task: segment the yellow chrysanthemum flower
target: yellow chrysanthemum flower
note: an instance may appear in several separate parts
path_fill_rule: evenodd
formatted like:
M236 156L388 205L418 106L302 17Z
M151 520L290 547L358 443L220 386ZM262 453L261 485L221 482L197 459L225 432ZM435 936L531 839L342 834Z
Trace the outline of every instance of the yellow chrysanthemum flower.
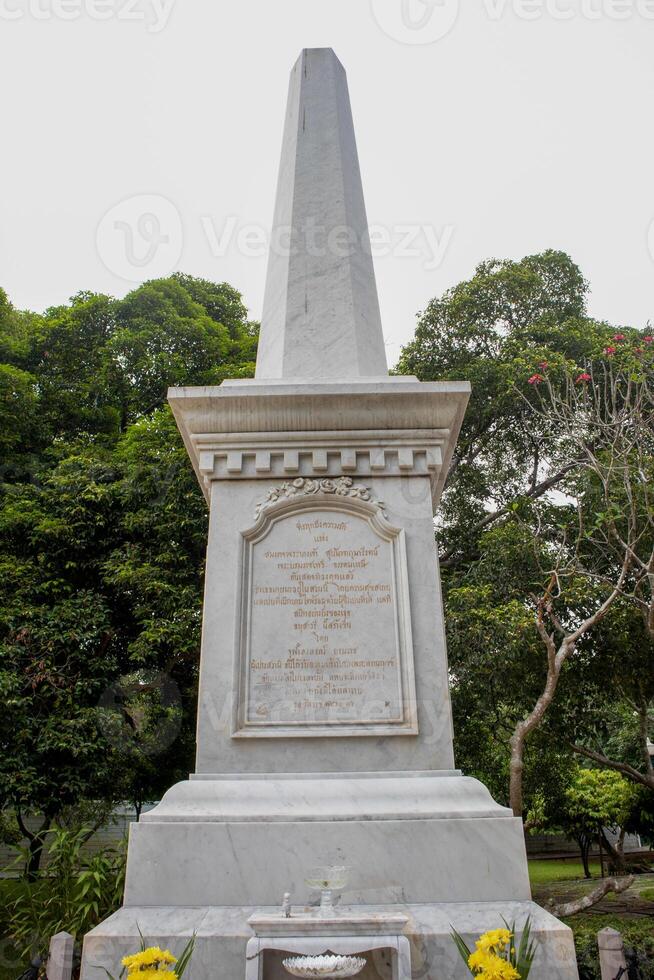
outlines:
M122 959L122 964L127 970L129 975L133 975L138 974L141 980L145 980L143 975L147 971L157 972L160 967L165 967L173 965L177 962L177 958L168 950L163 950L158 947L151 947L138 953L127 956ZM172 977L172 971L164 970L160 971L165 973Z
M512 935L508 929L496 929L484 933L476 943L477 949L489 952L492 950L504 950L509 943Z
M490 958L495 955L483 950L478 949L471 953L468 959L468 965L471 971L476 972L484 971L490 960Z
M489 957L483 970L477 976L477 980L520 980L520 975L514 967L506 960L495 955Z
M173 971L163 969L151 968L145 968L133 973L128 973L128 978L132 978L132 980L178 980L177 974Z

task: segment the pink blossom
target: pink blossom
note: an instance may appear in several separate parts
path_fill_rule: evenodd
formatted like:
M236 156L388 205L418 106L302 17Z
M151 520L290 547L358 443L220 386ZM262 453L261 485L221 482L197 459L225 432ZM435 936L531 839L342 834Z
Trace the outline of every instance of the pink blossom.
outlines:
M654 342L654 336L650 335L643 337L643 341L648 344L650 344Z
M612 346L608 346L604 348L604 353L608 356L612 356L616 351L618 349Z
M582 372L576 379L576 383L582 383L587 382L591 380L591 375L586 372Z
M614 341L621 342L625 340L625 335L621 333L617 333L619 334L614 335L613 339Z
M527 380L530 385L537 385L544 381L544 377L540 374L536 373Z

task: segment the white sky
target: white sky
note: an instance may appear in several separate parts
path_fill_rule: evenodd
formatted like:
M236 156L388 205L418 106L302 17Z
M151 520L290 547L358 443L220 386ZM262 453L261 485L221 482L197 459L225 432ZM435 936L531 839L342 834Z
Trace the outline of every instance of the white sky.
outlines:
M552 246L570 252L592 284L591 312L597 317L641 327L654 315L654 230L648 235L654 212L654 0L461 0L456 21L457 0L411 0L0 0L0 82L2 98L0 281L17 307L44 309L85 288L121 296L135 285L122 276L145 279L177 269L237 286L255 318L260 316L266 266L265 254L249 255L235 234L219 247L224 229L270 228L289 72L302 47L333 46L348 71L370 223L386 229L395 245L375 260L390 363L413 333L416 314L433 295L471 275L477 262L488 257L520 257ZM423 232L407 257L400 247L403 226L425 226L445 248L436 269ZM155 215L159 231L148 218L134 238L135 265L124 255L127 229L143 213ZM151 251L162 234L169 240Z

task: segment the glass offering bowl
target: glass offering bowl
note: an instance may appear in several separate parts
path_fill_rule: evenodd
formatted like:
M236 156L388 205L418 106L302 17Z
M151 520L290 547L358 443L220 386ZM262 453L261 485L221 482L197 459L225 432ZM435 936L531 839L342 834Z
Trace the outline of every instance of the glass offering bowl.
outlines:
M349 868L341 866L333 867L319 867L312 869L305 881L309 888L321 891L321 897L319 915L328 916L334 913L333 896L333 891L343 889L348 880Z

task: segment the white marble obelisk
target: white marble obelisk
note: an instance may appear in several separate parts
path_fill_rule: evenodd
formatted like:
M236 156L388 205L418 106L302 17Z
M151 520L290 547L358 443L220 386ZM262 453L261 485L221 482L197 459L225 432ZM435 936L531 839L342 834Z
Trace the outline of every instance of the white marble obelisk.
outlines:
M291 76L256 374L261 379L319 378L338 379L384 376L388 374L359 162L345 71L332 49L303 50Z
M290 891L295 909L317 899L305 882L315 866L344 865L351 869L340 915L318 953L334 945L341 920L406 915L415 975L435 980L468 976L449 934L452 924L472 941L481 931L530 916L541 947L530 980L577 980L572 934L568 928L531 902L522 822L493 800L485 786L455 769L443 615L433 520L471 390L465 382L419 383L416 378L388 377L348 93L343 69L331 50L307 50L293 68L256 379L224 382L220 387L172 389L169 401L211 512L206 573L195 772L131 828L124 907L85 938L82 980L104 980L103 967L117 975L121 954L137 949L141 938L179 951L194 930L198 938L188 980L243 980L252 913L266 913ZM282 980L281 960L268 950L259 961L259 980ZM361 980L384 980L383 959L371 957Z

